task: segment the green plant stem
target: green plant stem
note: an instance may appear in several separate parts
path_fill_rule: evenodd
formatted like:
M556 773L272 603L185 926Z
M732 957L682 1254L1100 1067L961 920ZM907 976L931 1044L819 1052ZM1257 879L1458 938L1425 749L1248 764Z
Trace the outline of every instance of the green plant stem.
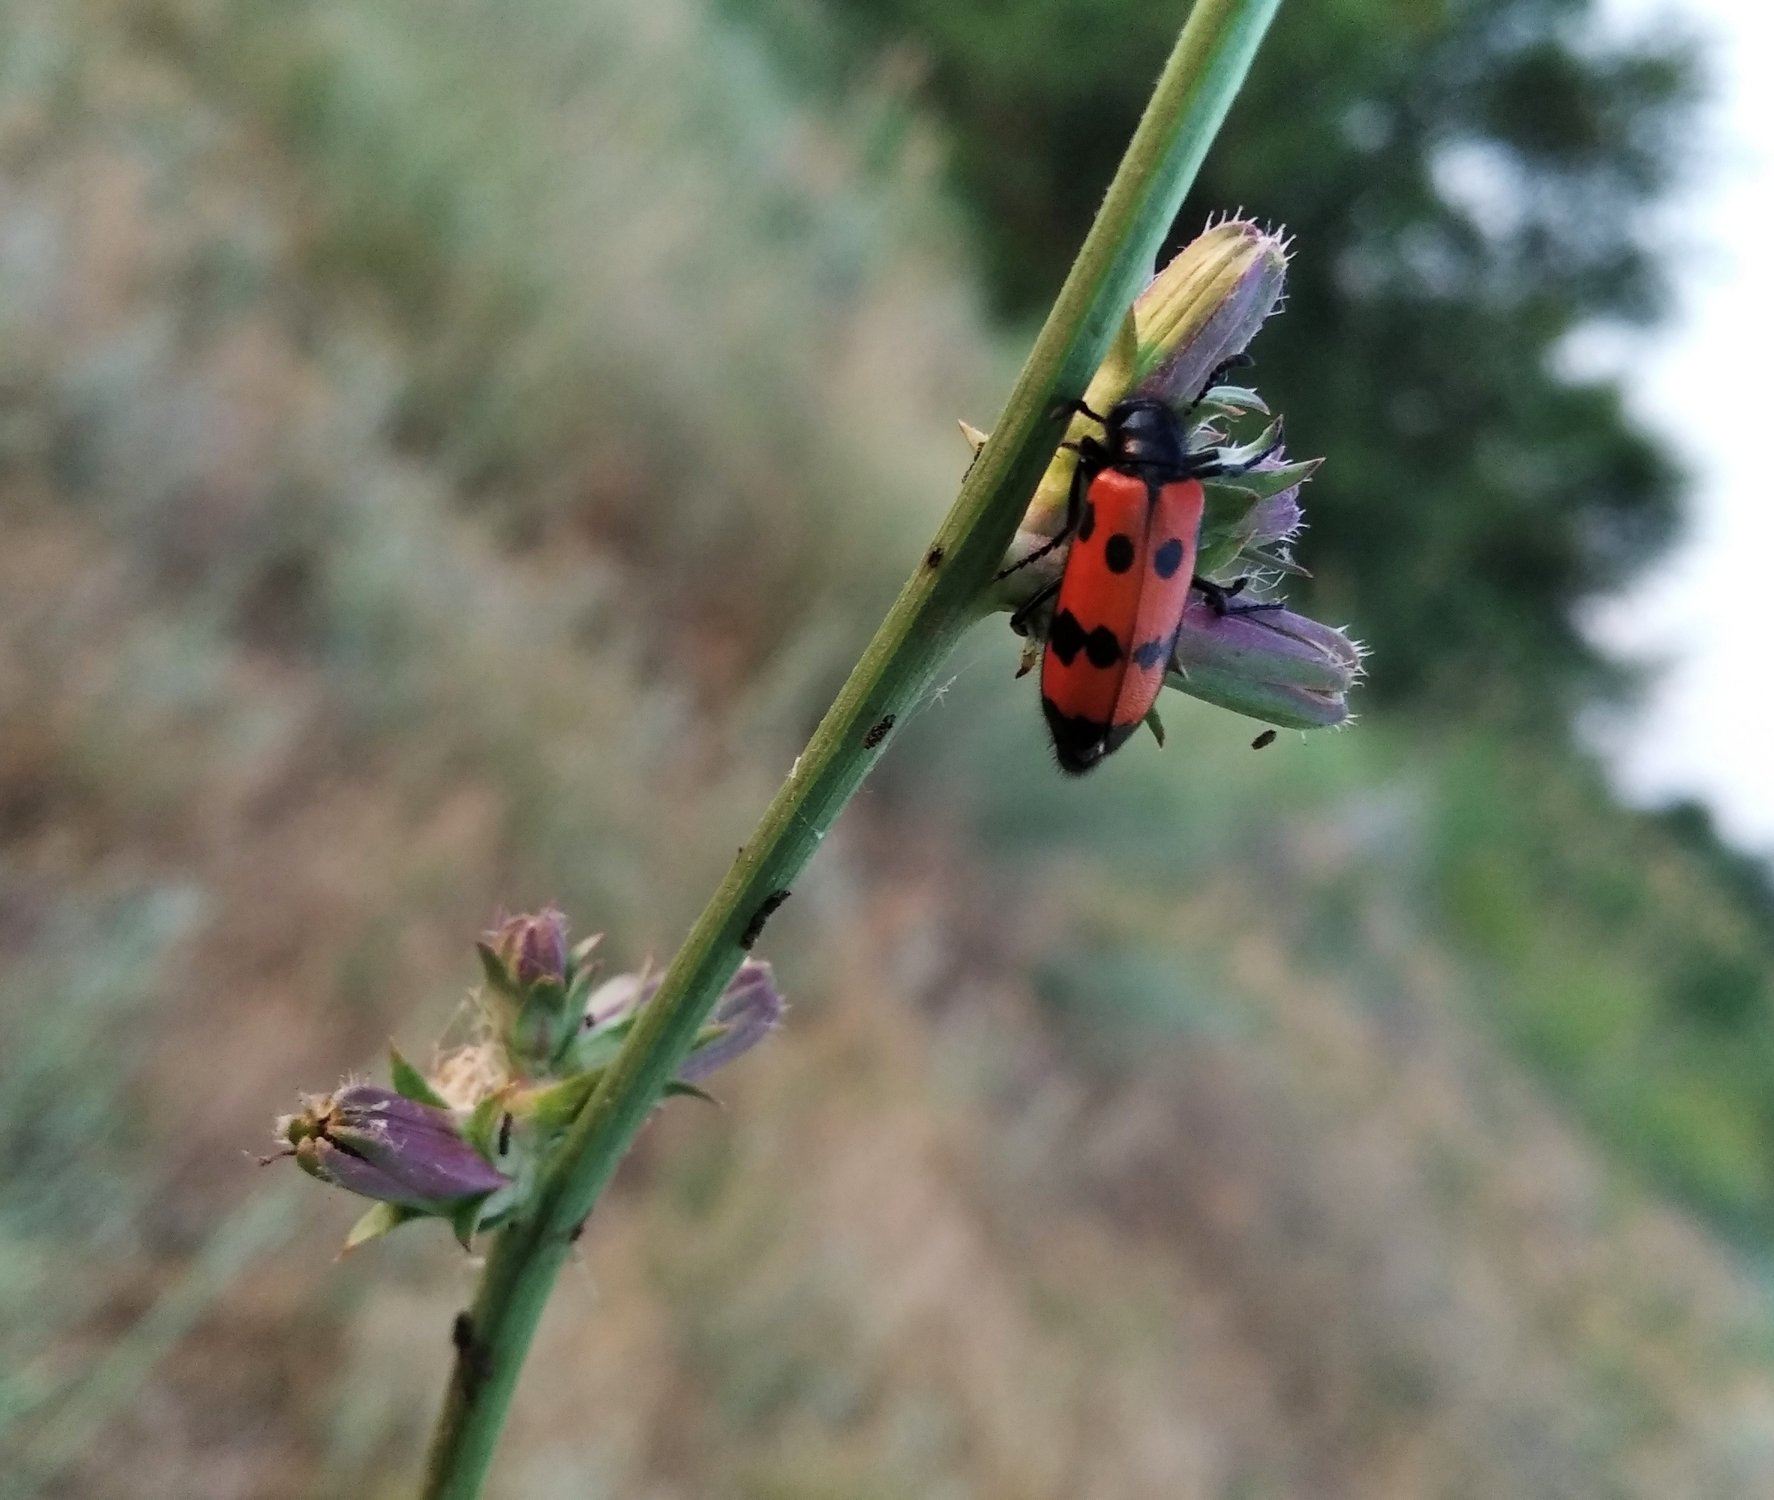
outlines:
M527 1351L553 1284L581 1226L740 962L771 902L788 891L902 720L927 691L960 636L983 613L985 593L1062 432L1054 404L1082 393L1144 279L1281 0L1198 0L1174 49L1094 224L989 439L929 548L671 965L620 1055L549 1163L531 1211L498 1234L467 1322L460 1325L455 1366L433 1438L423 1493L427 1500L469 1500L479 1495Z

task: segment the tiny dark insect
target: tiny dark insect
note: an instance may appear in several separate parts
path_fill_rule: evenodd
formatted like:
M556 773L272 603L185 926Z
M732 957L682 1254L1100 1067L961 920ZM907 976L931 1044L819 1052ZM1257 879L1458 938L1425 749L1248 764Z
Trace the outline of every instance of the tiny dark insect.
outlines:
M866 749L872 749L878 746L886 737L895 724L895 715L890 713L882 716L864 735L861 746Z
M468 1311L458 1312L453 1322L451 1340L456 1351L462 1389L471 1398L478 1393L490 1373L491 1361L489 1350L475 1341L472 1319Z
M569 1244L576 1244L584 1233L587 1221L583 1219L573 1226L567 1237Z
M1256 750L1264 749L1275 741L1277 737L1277 731L1273 728L1269 728L1257 735L1251 742L1251 749Z
M761 935L768 920L781 905L789 898L790 892L784 888L770 893L753 914L739 939L739 945L748 952Z
M934 569L940 566L945 556L945 549L940 546L932 546L927 552L925 558L925 565L929 568Z
M508 1112L502 1115L498 1137L497 1148L497 1155L504 1156L509 1152L513 1122L513 1115Z

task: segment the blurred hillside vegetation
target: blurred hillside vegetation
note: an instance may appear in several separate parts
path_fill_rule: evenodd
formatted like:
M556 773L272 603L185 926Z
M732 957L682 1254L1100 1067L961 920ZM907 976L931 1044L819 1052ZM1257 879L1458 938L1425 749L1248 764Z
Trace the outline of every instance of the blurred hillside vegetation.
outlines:
M1016 329L1061 269L1178 16L1109 1L1023 7L497 0L13 0L0 14L0 1462L12 1494L61 1498L407 1494L470 1270L443 1237L415 1233L335 1264L350 1204L253 1163L272 1113L399 1041L422 1054L470 983L469 939L498 906L558 900L624 964L669 953L949 500L967 456L953 419L989 423L1023 345ZM499 1496L1090 1497L1754 1496L1774 1490L1774 1358L1761 1262L1774 1225L1773 902L1763 870L1720 846L1702 812L1627 813L1565 739L1569 713L1615 679L1570 623L1573 602L1650 559L1675 518L1675 481L1606 385L1558 376L1559 340L1592 320L1655 310L1656 256L1630 236L1679 159L1665 132L1695 88L1685 52L1595 44L1584 4L1387 5L1289 6L1184 225L1236 203L1300 232L1291 309L1261 338L1257 374L1301 449L1330 454L1304 549L1319 605L1376 641L1375 685L1360 729L1249 753L1253 725L1178 703L1166 751L1139 743L1086 783L1054 774L1008 631L978 633L767 936L794 1010L782 1036L721 1081L722 1113L675 1106L647 1134L552 1305L496 1477ZM1461 209L1459 152L1519 174L1514 239ZM1552 98L1599 155L1572 165L1566 135L1508 134ZM1059 23L1101 42L1052 55Z

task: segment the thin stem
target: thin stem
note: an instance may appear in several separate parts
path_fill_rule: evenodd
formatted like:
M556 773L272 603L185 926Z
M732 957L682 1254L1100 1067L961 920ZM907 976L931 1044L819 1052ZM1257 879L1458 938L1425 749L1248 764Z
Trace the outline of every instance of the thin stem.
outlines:
M1144 279L1281 0L1199 0L1176 45L1093 226L1000 417L935 538L671 965L620 1055L556 1152L529 1213L499 1233L468 1319L458 1325L457 1358L428 1461L425 1500L470 1500L479 1495L530 1342L560 1267L587 1216L768 916L790 888L902 720L930 687L961 634L983 613L986 590L1062 432L1054 404L1083 392Z

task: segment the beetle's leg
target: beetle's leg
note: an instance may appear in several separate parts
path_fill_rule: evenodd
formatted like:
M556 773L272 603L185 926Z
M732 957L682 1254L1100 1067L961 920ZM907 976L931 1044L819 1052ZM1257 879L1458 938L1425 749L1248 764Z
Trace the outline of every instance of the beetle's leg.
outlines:
M1230 585L1222 585L1196 574L1191 581L1191 587L1200 593L1216 616L1223 617L1229 613L1229 601L1244 589L1248 582L1248 577L1240 578Z
M1278 610L1286 607L1282 601L1270 601L1234 604L1230 601L1245 590L1251 580L1248 574L1225 586L1196 574L1191 583L1192 588L1201 593L1216 616L1222 618L1229 616Z
M1010 626L1017 635L1026 635L1030 621L1039 608L1053 598L1059 590L1060 583L1056 580L1044 586L1033 596L1013 613L1010 619Z
M1081 414L1101 425L1106 425L1106 419L1097 413L1082 399L1058 401L1048 411L1049 420L1056 420L1063 415Z
M1216 450L1203 450L1198 460L1192 454L1187 477L1202 479L1239 475L1250 471L1282 449L1285 439L1282 421L1278 418L1274 425L1276 435L1263 450L1244 461L1234 464L1227 464L1214 457L1207 457Z
M1000 570L993 578L998 581L1048 555L1071 536L1076 529L1083 512L1083 492L1101 465L1107 462L1107 453L1095 439L1087 437L1074 444L1065 445L1078 453L1079 458L1068 493L1066 517L1062 528L1044 543L1016 562Z
M1199 405L1209 391L1219 384L1223 377L1234 369L1247 367L1255 363L1254 358L1247 352L1241 352L1225 359L1208 374L1191 408Z

